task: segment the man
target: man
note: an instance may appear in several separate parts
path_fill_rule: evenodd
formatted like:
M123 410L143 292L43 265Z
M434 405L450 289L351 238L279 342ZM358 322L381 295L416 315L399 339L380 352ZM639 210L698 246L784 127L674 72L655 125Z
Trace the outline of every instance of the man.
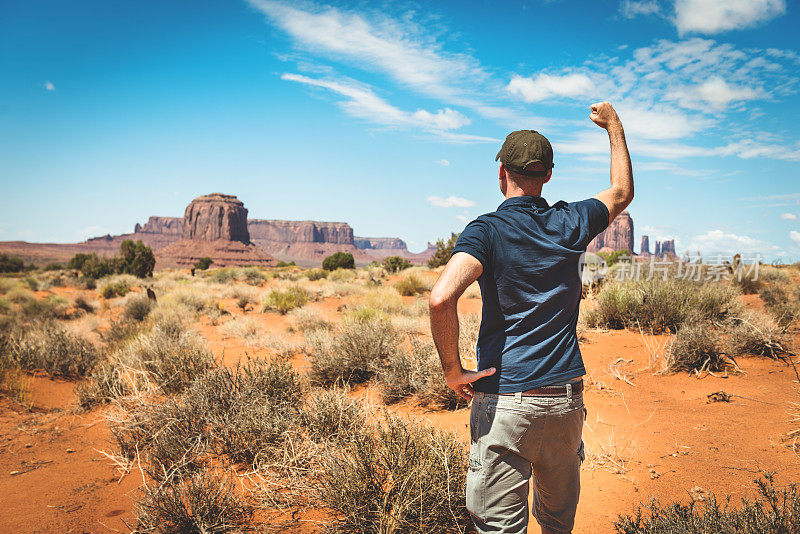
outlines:
M590 119L608 132L611 148L611 187L582 202L548 204L541 196L542 186L552 178L553 150L546 138L534 131L511 132L498 154L500 189L506 199L495 212L482 215L468 225L459 237L453 255L432 290L430 295L431 327L448 386L472 403L470 418L471 440L466 493L467 507L479 532L525 533L528 525L528 484L533 475L533 514L545 533L571 533L580 490L580 464L583 459L582 429L585 417L582 397L584 368L575 331L582 288L578 264L588 245L633 199L632 168L622 125L612 106L606 102L591 105ZM478 371L463 370L458 351L457 301L467 287L478 280L484 302L477 349Z

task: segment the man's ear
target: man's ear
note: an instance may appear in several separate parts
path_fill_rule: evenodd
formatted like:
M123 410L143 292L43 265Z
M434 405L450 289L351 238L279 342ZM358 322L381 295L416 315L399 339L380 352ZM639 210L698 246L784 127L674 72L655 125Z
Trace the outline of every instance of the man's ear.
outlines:
M547 174L545 178L543 179L542 183L544 184L550 181L550 180L552 176L552 168Z

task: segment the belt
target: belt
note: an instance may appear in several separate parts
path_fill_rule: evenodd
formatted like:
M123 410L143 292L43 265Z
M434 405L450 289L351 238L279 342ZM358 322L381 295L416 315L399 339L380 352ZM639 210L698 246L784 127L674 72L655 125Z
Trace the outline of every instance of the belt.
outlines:
M568 385L560 385L558 386L548 386L530 389L526 391L522 392L522 396L543 396L558 397L567 396L568 392ZM583 379L569 384L572 389L570 394L575 395L582 393L583 389ZM505 395L514 395L514 393L504 394Z

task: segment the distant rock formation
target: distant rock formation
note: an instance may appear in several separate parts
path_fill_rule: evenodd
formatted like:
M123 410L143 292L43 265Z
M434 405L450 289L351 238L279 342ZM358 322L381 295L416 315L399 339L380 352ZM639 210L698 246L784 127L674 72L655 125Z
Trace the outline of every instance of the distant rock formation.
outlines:
M641 238L640 251L640 255L647 256L651 256L650 249L649 236L643 235Z
M157 252L157 259L162 267L168 265L191 266L201 258L209 256L218 267L249 265L274 265L278 261L250 241L247 223L247 210L242 202L232 195L215 193L195 198L186 209L182 226L182 238Z
M284 243L325 243L353 245L353 230L347 223L337 222L297 221L252 219L248 223L248 227L252 240L257 243L261 241L268 241Z
M407 245L403 240L398 238L366 237L360 237L356 236L354 239L355 246L360 249L383 250L388 250L407 251Z
M247 210L242 202L232 195L215 193L196 198L187 207L184 215L182 227L182 239L209 241L219 240L249 243L250 239L247 222Z
M142 233L164 235L173 235L179 238L182 236L182 230L183 218L179 217L167 217L151 216L144 225L136 224L134 229L134 233Z
M654 255L658 257L668 256L673 257L677 257L674 240L670 239L662 242L656 241L655 250Z
M634 227L632 219L627 211L624 211L616 217L612 223L591 242L587 248L587 252L614 251L626 250L629 254L633 254Z

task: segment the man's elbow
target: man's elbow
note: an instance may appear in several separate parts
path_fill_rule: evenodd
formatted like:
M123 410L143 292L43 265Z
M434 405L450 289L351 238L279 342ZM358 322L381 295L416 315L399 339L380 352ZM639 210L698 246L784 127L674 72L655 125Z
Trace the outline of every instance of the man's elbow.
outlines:
M453 297L444 292L440 291L436 291L436 287L430 294L429 301L429 307L431 312L438 312L443 310L452 305Z

